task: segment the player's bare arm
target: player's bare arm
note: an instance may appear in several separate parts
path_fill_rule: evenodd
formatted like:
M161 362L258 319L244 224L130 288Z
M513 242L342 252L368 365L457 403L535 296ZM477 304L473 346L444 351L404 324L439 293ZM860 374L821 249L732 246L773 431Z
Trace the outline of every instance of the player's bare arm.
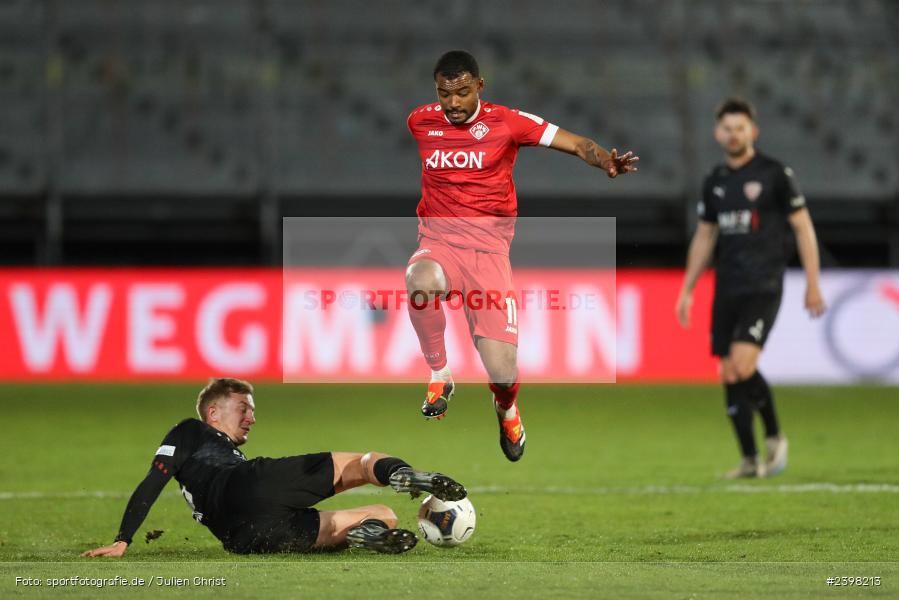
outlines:
M637 171L636 163L640 158L629 151L619 156L617 149L613 149L609 152L594 141L590 139L559 128L549 147L570 154L578 156L588 164L604 170L610 178Z
M700 221L692 239L689 248L684 282L675 307L678 320L683 327L689 327L693 290L700 276L708 266L717 241L718 233L718 224Z
M826 306L819 284L820 264L819 251L813 223L809 211L804 208L795 212L789 216L789 221L796 237L799 257L806 275L805 307L812 318L817 318L825 312Z

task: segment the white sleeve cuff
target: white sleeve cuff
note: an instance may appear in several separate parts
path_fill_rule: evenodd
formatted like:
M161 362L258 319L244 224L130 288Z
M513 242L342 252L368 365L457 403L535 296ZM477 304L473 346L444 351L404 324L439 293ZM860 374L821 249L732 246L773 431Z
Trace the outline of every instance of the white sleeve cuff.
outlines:
M539 141L539 145L548 147L552 142L558 130L558 126L547 122L547 126L542 135Z

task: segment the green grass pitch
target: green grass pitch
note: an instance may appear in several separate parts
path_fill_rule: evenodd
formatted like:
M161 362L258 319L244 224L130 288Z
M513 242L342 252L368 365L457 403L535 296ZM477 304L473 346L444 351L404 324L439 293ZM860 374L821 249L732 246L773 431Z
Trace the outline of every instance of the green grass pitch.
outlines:
M403 556L383 556L355 551L329 554L244 557L226 554L208 530L191 520L189 510L170 482L124 559L79 559L78 552L113 540L128 495L143 476L162 437L178 420L192 415L198 385L7 385L2 392L6 414L0 482L0 596L56 595L95 597L125 590L79 587L50 590L46 578L138 576L151 583L127 595L190 594L321 598L475 597L745 598L899 597L899 389L882 387L777 387L775 393L783 427L791 442L790 464L785 474L769 480L726 482L719 475L736 463L737 453L718 386L525 386L520 400L529 440L523 461L510 465L499 451L495 418L484 386L460 386L446 420L426 423L418 414L419 387L259 385L256 393L258 421L244 450L250 456L279 456L326 450L385 451L422 468L447 472L467 485L478 514L477 530L467 545L443 550L423 543ZM319 507L336 508L377 502L392 505L404 526L414 529L418 501L371 487L328 500ZM879 586L827 586L826 577L881 577ZM226 587L194 586L193 577L225 577ZM188 579L188 586L157 586L155 577ZM41 587L16 585L16 577L41 578ZM142 538L148 529L164 530L162 537L148 544Z

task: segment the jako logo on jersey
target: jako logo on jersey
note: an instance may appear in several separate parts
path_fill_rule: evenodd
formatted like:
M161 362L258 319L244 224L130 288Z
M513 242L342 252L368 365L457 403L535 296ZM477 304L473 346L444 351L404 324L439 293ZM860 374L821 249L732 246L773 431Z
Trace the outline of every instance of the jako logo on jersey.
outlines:
M444 151L436 150L425 160L426 169L435 169L454 168L483 169L483 160L486 152L482 151L477 152L473 151Z
M748 200L752 202L756 201L759 197L761 193L763 188L761 183L757 181L749 181L744 184L743 189L745 195Z
M476 139L479 140L488 134L490 130L487 125L482 122L478 122L469 129L470 134Z
M439 130L429 130L428 132L428 136L437 136L442 137L444 134L444 132Z

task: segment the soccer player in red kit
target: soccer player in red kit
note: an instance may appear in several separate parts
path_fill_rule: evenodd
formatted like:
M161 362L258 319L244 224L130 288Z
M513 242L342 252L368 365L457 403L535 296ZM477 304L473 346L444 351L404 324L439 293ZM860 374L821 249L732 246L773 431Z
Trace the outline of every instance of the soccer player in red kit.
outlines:
M466 51L450 51L439 58L433 73L439 102L418 107L409 115L407 124L418 145L422 167L422 195L417 211L419 219L419 247L410 259L406 272L406 286L410 297L409 315L432 374L422 412L427 419L443 418L455 388L447 361L444 339L446 321L441 302L450 300L456 292L462 296L469 330L489 378L489 384L499 422L501 448L509 461L519 461L524 451L525 433L516 401L519 389L517 362L517 309L508 255L517 213L517 201L512 172L519 147L541 145L575 155L613 178L636 170L637 157L630 152L619 156L616 149L609 152L590 139L566 131L536 116L479 99L484 86L476 60Z

